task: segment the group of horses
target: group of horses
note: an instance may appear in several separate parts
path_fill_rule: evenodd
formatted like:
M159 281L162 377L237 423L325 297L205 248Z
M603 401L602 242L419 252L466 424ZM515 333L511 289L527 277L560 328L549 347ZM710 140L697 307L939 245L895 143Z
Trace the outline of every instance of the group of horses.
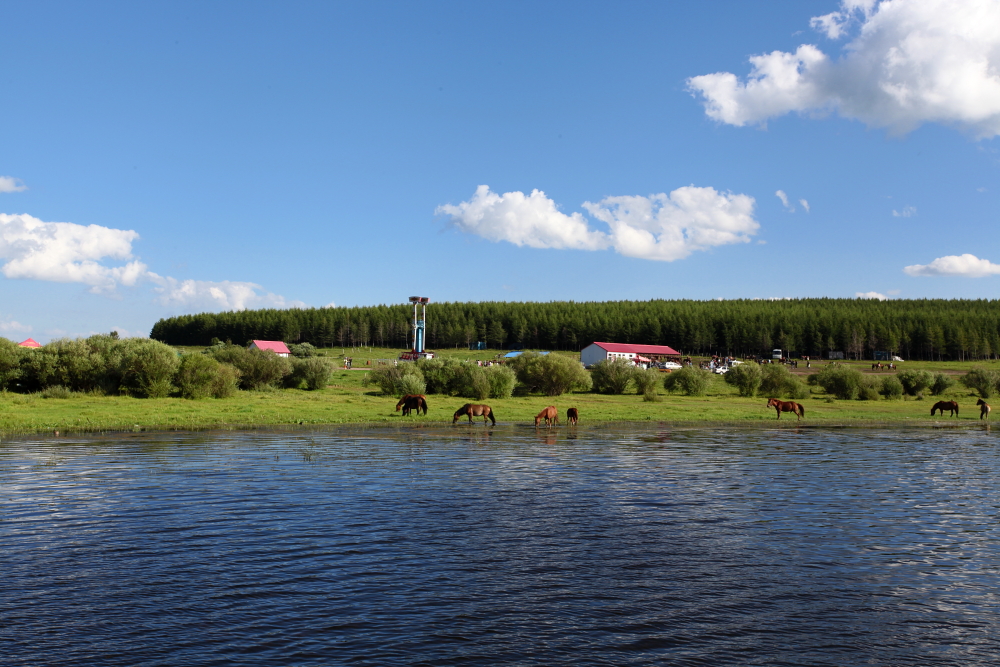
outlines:
M543 419L547 427L559 424L559 415L556 406L548 406L535 416L535 427L539 426ZM576 425L579 418L579 413L577 408L573 407L567 409L566 417L569 424Z
M942 417L946 409L950 412L950 416L958 416L959 412L959 406L957 401L938 401L931 407L931 416L934 416L936 411L940 411ZM980 420L988 420L991 409L988 403L981 398L977 400L976 406L980 408Z
M895 364L890 362L890 363L883 364L882 362L877 362L872 364L871 369L874 371L890 370L894 370L897 368Z
M485 423L490 420L492 426L496 424L495 413L489 405L467 403L460 407L453 415L453 424L463 416L467 416L470 423L474 422L472 417L482 417ZM404 395L396 405L396 412L401 411L403 416L407 416L414 412L418 415L427 414L428 406L425 395ZM558 410L553 406L547 406L535 418L535 426L538 426L543 419L547 426L557 425L559 420ZM579 418L578 408L569 408L566 414L568 422L572 425L576 425Z

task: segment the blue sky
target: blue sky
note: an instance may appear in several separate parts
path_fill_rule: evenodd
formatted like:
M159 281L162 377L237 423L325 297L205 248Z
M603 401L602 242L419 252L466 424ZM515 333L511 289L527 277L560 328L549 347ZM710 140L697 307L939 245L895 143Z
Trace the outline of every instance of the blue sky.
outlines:
M839 2L591 3L3 3L0 124L0 336L43 340L118 329L127 335L146 335L159 317L245 307L393 304L419 293L436 301L830 297L996 297L1000 271L1000 240L994 230L1000 202L1000 46L998 2L983 0L850 0Z

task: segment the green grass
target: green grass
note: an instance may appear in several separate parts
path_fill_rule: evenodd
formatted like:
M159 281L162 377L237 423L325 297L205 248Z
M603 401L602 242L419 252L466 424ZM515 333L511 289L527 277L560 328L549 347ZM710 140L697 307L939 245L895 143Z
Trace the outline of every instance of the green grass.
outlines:
M44 398L39 395L0 394L0 433L11 433L177 429L238 428L280 425L451 423L453 411L471 399L437 395L428 396L430 411L426 417L402 417L394 409L396 401L362 385L366 360L394 359L399 350L347 348L347 354L355 359L353 371L337 370L327 388L313 392L289 389L266 392L242 392L230 399L187 400L178 398L146 399L75 394L68 398ZM571 394L555 397L533 395L488 401L502 423L531 423L535 414L547 405L556 405L563 420L567 407L578 407L582 425L621 421L652 421L697 424L775 424L775 410L766 408L766 397L742 398L718 376L713 377L707 396L693 397L666 394L661 387L659 402L646 402L638 395L610 396L594 394ZM805 425L885 425L979 424L976 397L965 387L956 386L948 395L921 400L835 401L814 387L812 397L800 401L806 408ZM956 375L966 372L974 362L903 362L899 368L917 368ZM960 418L929 417L930 406L939 398L959 400L962 410ZM441 350L441 356L485 360L495 358L496 351ZM794 372L801 376L819 371L821 361L808 370L802 362ZM796 422L794 415L783 414L780 423L790 425ZM848 362L869 373L871 362ZM326 356L341 357L341 350L323 350ZM1000 368L1000 362L986 362L988 366ZM185 348L183 352L199 351L203 348Z

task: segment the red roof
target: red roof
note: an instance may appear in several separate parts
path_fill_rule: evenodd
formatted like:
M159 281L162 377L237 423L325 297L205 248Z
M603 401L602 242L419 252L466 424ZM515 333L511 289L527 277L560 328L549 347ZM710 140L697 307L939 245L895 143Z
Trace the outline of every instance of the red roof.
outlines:
M290 354L290 351L284 342L277 341L253 340L251 344L262 350L269 350L277 354Z
M601 342L595 342L594 344L604 349L609 352L628 353L651 355L674 355L679 356L679 353L669 346L632 344L624 344Z
M43 347L39 343L31 338L29 338L24 341L18 344L20 347L33 348L38 348Z

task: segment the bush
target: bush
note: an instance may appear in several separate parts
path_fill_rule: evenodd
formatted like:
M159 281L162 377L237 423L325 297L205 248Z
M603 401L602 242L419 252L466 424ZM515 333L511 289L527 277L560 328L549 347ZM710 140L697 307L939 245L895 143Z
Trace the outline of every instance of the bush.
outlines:
M279 386L285 377L291 373L292 369L291 361L268 350L248 349L233 345L229 345L219 348L210 348L209 355L218 361L234 366L239 373L239 388L250 390L259 390Z
M723 375L724 381L728 384L737 388L741 397L752 397L756 395L760 389L763 378L763 372L760 365L756 363L745 363L734 366Z
M862 377L859 384L858 396L858 400L878 400L880 396L880 391L882 387L882 382L880 378L872 376L866 376L862 374Z
M703 395L706 391L712 375L710 371L691 366L687 366L679 370L674 371L668 375L664 380L664 387L668 392L681 391L686 395L692 396Z
M305 386L306 390L318 390L324 388L329 382L333 369L333 363L327 359L316 357L297 358L292 361L292 370L286 379L286 385L293 387Z
M518 380L531 391L539 391L549 396L557 396L570 391L589 391L593 385L590 373L586 371L580 362L570 357L556 354L541 355L537 353L527 352L512 360L508 366L515 372Z
M504 366L493 366L485 369L487 377L489 381L490 389L489 398L503 399L510 398L513 394L514 389L517 383L517 378L515 372L511 369Z
M635 375L635 365L629 360L622 358L615 358L602 361L594 365L591 372L592 384L595 391L599 393L620 395L626 393Z
M904 391L903 385L896 376L889 375L882 378L880 392L886 399L894 400L898 400L902 398Z
M409 362L402 362L392 366L387 365L377 367L368 372L363 381L364 386L376 385L384 395L398 397L408 394L424 394L426 390L423 374L416 364ZM410 376L414 379L404 380Z
M71 390L61 385L56 385L45 388L41 393L41 397L46 399L51 398L63 399L70 398L72 394Z
M852 400L858 398L863 380L863 374L857 369L837 364L830 364L822 369L817 375L816 382L828 393L833 395L842 400Z
M976 366L960 378L961 383L965 386L976 391L981 398L990 398L997 388L998 375L996 371L980 366Z
M661 373L655 369L644 369L637 367L633 369L633 375L632 380L636 387L636 393L645 396L656 396L656 391L661 381Z
M762 377L759 392L768 397L807 398L810 394L808 387L800 380L791 374L787 367L781 365L769 364L761 368Z
M174 349L158 341L149 339L131 338L123 341L122 374L122 388L132 395L140 397L159 398L169 395L172 389L172 381L179 365L178 357Z
M299 344L292 344L288 346L289 350L293 357L300 358L311 358L316 356L316 348L311 344L307 342Z
M954 379L949 376L942 373L935 374L933 382L930 387L930 391L932 395L941 395L950 389L955 383Z
M926 389L933 383L933 376L929 371L906 369L897 373L896 377L902 385L905 393L914 396Z
M192 354L182 357L175 381L182 397L190 399L202 399L210 397L223 398L236 394L239 373L233 366L221 363L213 358L198 354Z
M18 347L16 343L5 338L0 338L0 391L5 391L15 389L17 380L21 377L21 361L22 351L30 352L34 351Z

